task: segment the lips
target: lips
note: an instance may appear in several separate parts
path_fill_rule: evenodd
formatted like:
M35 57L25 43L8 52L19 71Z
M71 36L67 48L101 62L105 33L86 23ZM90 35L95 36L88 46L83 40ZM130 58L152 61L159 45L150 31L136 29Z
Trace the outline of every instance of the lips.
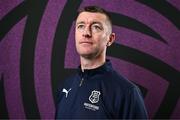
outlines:
M82 44L93 44L93 42L85 41L82 41L78 43Z

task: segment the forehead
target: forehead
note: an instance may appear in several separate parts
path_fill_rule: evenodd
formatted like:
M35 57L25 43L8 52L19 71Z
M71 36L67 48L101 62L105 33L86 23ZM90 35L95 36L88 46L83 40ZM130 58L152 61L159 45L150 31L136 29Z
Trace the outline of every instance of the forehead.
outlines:
M94 22L101 22L101 23L106 21L107 20L106 15L105 15L101 13L96 13L86 12L82 12L82 14L81 12L77 18L76 23L81 22L89 23Z

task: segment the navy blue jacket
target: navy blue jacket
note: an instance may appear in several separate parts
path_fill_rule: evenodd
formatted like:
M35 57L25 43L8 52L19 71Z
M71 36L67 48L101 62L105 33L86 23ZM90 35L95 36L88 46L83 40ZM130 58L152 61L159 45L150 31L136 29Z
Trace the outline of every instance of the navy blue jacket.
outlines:
M67 79L63 87L64 88L59 88L58 92L58 96L56 114L56 119L65 118L72 119L76 118L77 119L84 118L88 119L95 118L104 119L102 118L111 119L116 119L147 118L147 114L142 97L140 91L137 86L123 77L118 74L112 67L111 62L107 60L105 64L95 69L81 71L80 66L78 69L78 73L74 76Z

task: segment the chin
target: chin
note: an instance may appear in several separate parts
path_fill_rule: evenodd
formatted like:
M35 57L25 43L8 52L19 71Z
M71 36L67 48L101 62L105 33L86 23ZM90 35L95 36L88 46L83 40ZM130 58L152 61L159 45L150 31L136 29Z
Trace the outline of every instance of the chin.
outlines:
M93 54L93 51L89 49L90 50L86 49L81 49L79 50L78 51L79 55L88 55Z
M79 53L80 56L84 58L88 58L89 59L94 57L96 55L93 53Z

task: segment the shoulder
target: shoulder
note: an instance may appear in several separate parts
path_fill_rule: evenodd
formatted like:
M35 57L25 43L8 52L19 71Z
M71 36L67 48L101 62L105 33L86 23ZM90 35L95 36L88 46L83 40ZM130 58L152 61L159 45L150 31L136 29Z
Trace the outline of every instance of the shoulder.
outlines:
M111 87L112 88L116 91L122 91L124 93L125 91L129 92L127 91L132 90L136 88L137 86L132 82L120 74L118 73L114 70L110 71L105 75L106 80L105 78L104 83L105 84L107 84L107 87Z

